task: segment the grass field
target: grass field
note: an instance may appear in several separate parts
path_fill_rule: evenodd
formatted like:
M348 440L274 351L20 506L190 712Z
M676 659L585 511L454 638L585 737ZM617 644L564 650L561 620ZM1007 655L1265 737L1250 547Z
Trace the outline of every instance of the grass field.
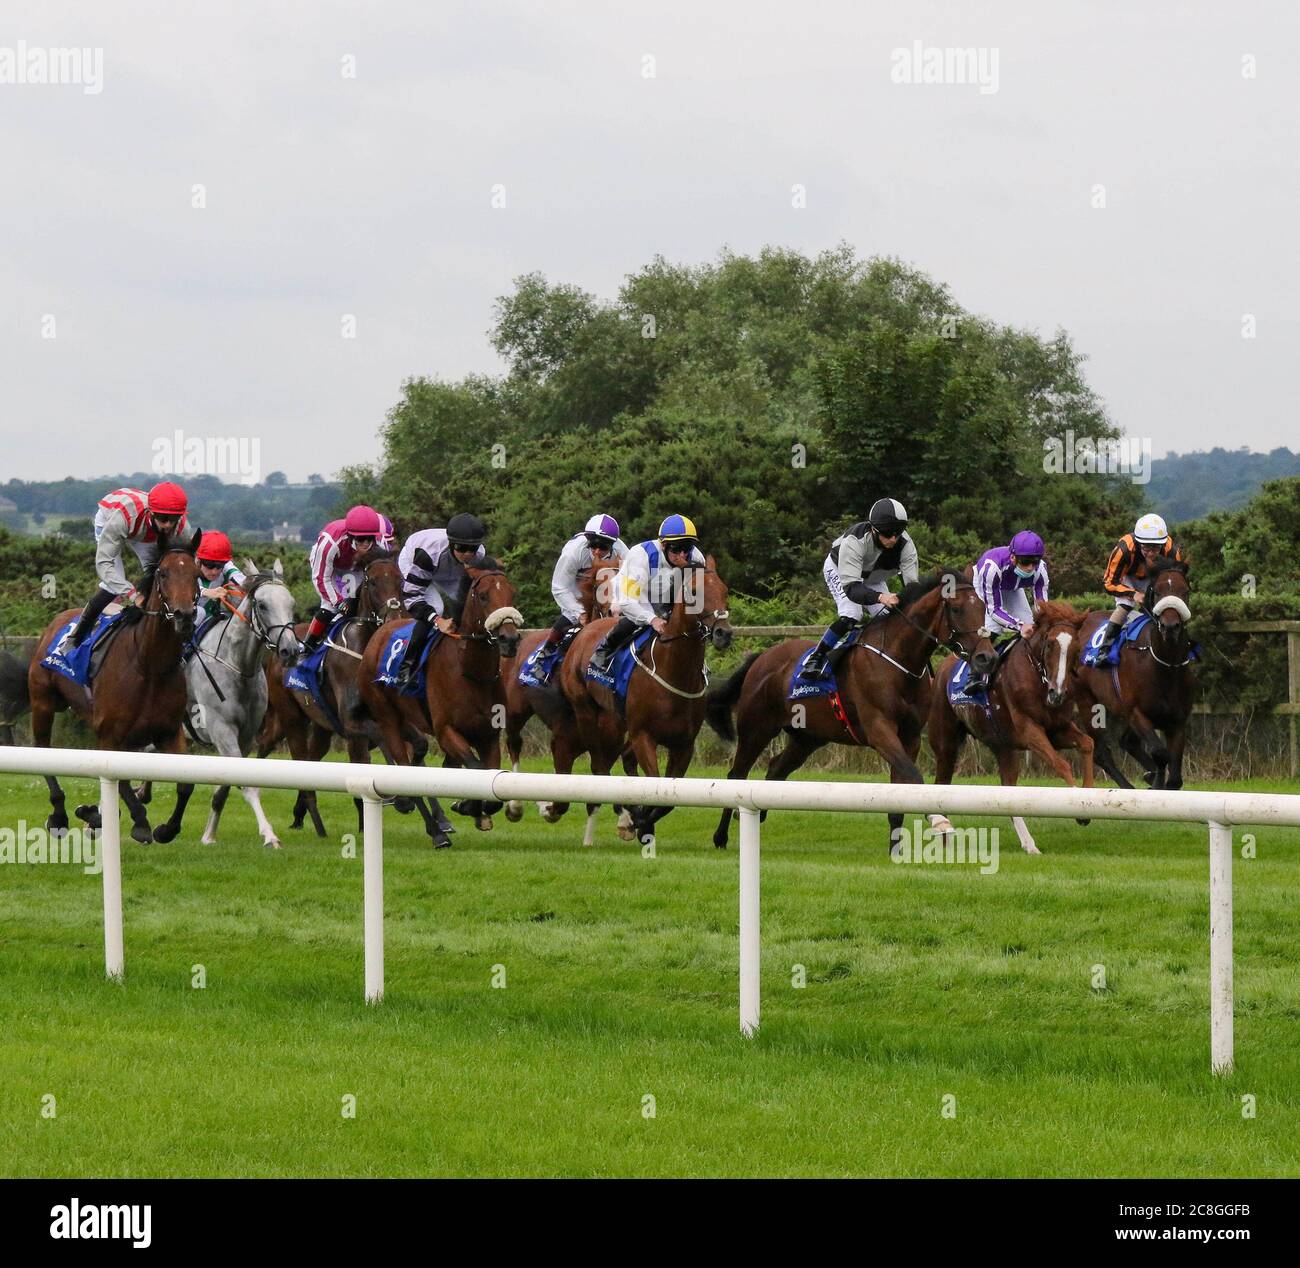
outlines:
M896 866L887 859L884 816L772 815L763 831L764 1026L752 1042L737 1033L737 850L711 848L712 813L677 810L662 825L655 859L616 839L608 810L596 848L581 848L581 810L548 827L535 814L482 835L461 819L455 849L431 853L415 819L386 810L387 1000L376 1009L362 1004L361 863L340 845L356 824L350 801L322 796L330 840L287 831L291 793L268 793L265 805L288 844L281 853L262 850L243 800L231 797L219 846L198 845L209 792L198 790L182 842L144 848L123 840L127 981L103 980L100 880L73 866L0 866L0 1170L16 1176L756 1175L981 1176L1275 1176L1300 1174L1300 988L1296 931L1300 830L1257 830L1257 858L1235 861L1237 1073L1218 1080L1208 1074L1208 873L1205 831L1195 826L1032 820L1044 857L1025 857L1001 820L1001 870L986 877L974 866ZM43 823L48 804L39 781L0 774L0 827ZM83 780L70 786L70 803L94 796ZM1106 990L1093 989L1093 965L1105 965ZM1238 788L1297 791L1258 781Z

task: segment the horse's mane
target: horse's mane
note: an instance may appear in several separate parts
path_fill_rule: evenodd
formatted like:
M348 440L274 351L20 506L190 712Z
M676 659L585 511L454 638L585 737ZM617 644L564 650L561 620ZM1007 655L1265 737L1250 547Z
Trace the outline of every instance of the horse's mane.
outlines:
M1160 555L1150 566L1150 571L1153 577L1159 573L1171 570L1178 572L1185 576L1188 574L1189 569L1187 560L1178 560L1170 556Z
M951 579L955 586L962 586L970 584L961 573L951 568L943 567L930 574L919 577L916 581L907 583L899 593L899 609L906 609L936 589L946 580Z
M366 557L365 564L367 568L373 563L387 561L395 561L397 558L397 552L389 549L377 548Z
M1060 600L1054 601L1049 600L1038 603L1034 610L1035 624L1040 624L1044 627L1057 624L1067 624L1077 628L1087 615L1070 604Z

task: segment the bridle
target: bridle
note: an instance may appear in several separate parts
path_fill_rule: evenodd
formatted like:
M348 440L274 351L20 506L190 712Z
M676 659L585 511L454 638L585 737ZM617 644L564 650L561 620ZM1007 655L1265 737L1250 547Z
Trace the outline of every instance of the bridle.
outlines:
M656 642L667 644L684 638L701 640L711 638L720 622L729 619L729 609L715 610L708 612L701 612L691 627L675 635L656 635ZM697 568L701 575L718 575L717 569Z
M502 639L498 632L499 628L512 618L508 614L493 628L486 627L463 634L458 630L450 632L444 636L469 644L481 643L500 652ZM471 584L466 595L465 608L472 599L481 601L483 597L478 591L480 584L493 578L505 576L504 569L481 570ZM479 685L489 685L500 680L501 673L499 656L494 660L495 672L491 678L477 678L466 672L462 665L462 676ZM511 608L494 610L511 612L518 618L518 612ZM460 619L464 620L464 608ZM494 614L489 612L486 620Z
M245 589L233 588L231 592L241 600L238 605L231 603L228 597L223 597L221 603L236 618L244 622L264 649L279 655L281 639L285 630L293 631L293 621L268 625L262 619L256 600L257 591L264 585L281 585L287 590L287 585L272 573L259 573L249 578ZM215 660L245 677L250 677L258 672L258 665L247 671L239 669L228 661L221 658L220 653L229 627L228 622L219 635L216 652L209 653L198 647L199 654ZM244 610L244 600L248 600L248 614Z
M169 603L161 587L159 574L163 560L169 554L187 555L193 558L193 554L188 548L181 546L174 546L162 553L150 579L150 587L145 606L140 609L143 615L163 618L174 625L176 621L182 614ZM156 592L159 607L155 609L149 606Z
M867 628L889 616L898 617L937 646L943 647L968 665L975 651L967 651L961 640L972 636L986 639L990 633L985 625L970 629L958 627L951 601L945 597L941 601L944 616L948 623L949 639L942 638L927 627L912 619L907 610L897 606L890 607L867 623ZM908 669L888 655L882 648L863 641L863 647L876 653L912 677L921 678L929 671L928 660L925 668L919 672ZM974 591L974 586L970 582L962 581L955 586L956 591L967 590Z
M387 558L368 561L365 567L361 589L369 600L369 610L363 615L357 615L351 618L361 624L377 628L402 612L403 604L400 594L381 601L376 596L376 578L371 577L370 568L374 563L386 562Z

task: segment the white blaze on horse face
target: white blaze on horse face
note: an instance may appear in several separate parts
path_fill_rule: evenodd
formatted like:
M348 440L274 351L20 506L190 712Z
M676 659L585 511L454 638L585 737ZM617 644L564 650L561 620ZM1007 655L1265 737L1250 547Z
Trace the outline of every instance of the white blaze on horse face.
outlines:
M1056 640L1060 649L1058 660L1055 685L1057 691L1063 693L1063 686L1067 665L1069 647L1073 637L1067 632L1058 633Z

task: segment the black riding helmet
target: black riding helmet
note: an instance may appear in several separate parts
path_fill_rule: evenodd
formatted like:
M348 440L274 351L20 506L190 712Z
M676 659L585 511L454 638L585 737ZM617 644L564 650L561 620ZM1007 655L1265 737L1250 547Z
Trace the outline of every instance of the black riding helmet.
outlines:
M881 498L872 505L868 518L869 525L876 533L888 536L900 534L906 529L908 521L907 512L900 502L891 498Z
M479 517L468 513L458 513L451 518L447 525L446 532L450 545L468 548L476 548L484 542L487 532L485 524Z

